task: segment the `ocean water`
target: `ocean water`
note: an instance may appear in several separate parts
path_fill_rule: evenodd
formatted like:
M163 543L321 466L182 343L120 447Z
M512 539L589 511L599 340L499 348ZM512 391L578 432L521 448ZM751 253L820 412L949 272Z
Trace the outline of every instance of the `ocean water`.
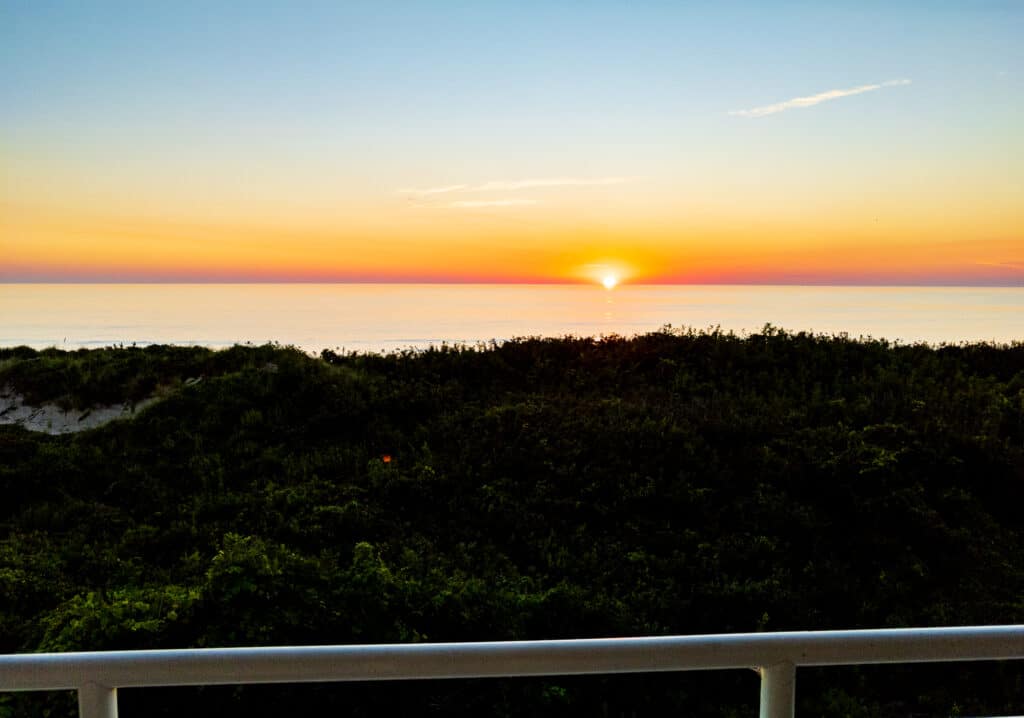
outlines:
M882 338L903 343L956 343L968 341L1024 342L1024 288L733 286L620 286L608 291L601 286L530 285L275 284L0 284L0 346L84 348L123 344L171 343L222 347L240 343L279 342L317 353L324 348L357 351L387 351L441 344L474 344L526 336L576 336L629 335L656 330L667 325L703 329L715 326L740 333L755 331L769 323L788 330Z

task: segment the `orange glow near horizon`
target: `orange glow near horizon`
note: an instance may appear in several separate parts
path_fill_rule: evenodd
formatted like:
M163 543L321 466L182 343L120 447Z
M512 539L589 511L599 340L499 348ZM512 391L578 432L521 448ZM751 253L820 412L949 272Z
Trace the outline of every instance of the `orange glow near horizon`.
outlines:
M526 206L450 214L382 206L330 216L325 213L207 217L177 218L172 208L151 216L7 203L0 214L0 281L75 281L577 283L603 284L608 276L618 283L641 284L1024 284L1024 241L1017 238L1023 210L1007 207L980 220L950 212L943 227L934 218L918 222L891 216L885 225L846 215L765 221L643 214L614 207L600 221L577 222L563 212Z

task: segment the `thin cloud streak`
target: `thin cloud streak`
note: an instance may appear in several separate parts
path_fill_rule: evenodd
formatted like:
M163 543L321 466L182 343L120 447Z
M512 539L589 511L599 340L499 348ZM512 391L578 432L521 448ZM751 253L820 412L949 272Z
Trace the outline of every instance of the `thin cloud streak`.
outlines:
M490 181L475 185L459 184L420 189L412 188L400 189L399 193L423 196L461 192L513 191L522 189L579 186L605 186L623 184L635 181L633 177L607 177L595 178L555 177L553 178L535 178L507 181Z
M1024 270L1024 261L976 261L975 264L983 266L1006 267L1018 270Z
M399 193L406 194L414 194L422 196L447 193L467 190L469 186L464 184L458 184L425 189L406 188L398 190Z
M603 186L623 184L634 181L634 178L626 177L582 178L561 177L559 178L544 178L509 181L492 181L466 190L477 192L513 190L533 188L580 186Z
M830 90L806 97L798 97L774 104L747 109L730 111L728 115L751 118L757 118L779 113L792 109L811 107L825 102L878 90L887 87L901 86L912 84L910 79L897 79L874 84L869 84L851 88Z
M501 207L524 206L538 204L538 200L511 198L512 199L489 200L476 200L458 201L452 202L446 206L452 208L482 208Z

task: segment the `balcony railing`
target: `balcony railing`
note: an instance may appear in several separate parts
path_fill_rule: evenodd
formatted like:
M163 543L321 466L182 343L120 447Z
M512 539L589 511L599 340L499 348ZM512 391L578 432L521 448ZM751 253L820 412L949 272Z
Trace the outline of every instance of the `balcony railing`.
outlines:
M1000 626L833 631L467 643L191 649L0 655L0 691L77 690L81 718L117 718L117 688L200 685L538 676L754 668L761 676L760 715L764 718L791 718L794 713L796 668L814 666L1024 659L1024 625Z

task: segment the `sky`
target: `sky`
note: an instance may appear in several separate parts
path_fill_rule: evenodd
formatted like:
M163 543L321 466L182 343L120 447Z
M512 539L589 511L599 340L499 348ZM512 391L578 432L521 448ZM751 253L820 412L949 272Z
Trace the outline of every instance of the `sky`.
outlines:
M0 281L229 281L590 282L609 276L637 283L1024 285L1024 2L603 2L599 0L387 2L61 2L6 0L0 4Z

